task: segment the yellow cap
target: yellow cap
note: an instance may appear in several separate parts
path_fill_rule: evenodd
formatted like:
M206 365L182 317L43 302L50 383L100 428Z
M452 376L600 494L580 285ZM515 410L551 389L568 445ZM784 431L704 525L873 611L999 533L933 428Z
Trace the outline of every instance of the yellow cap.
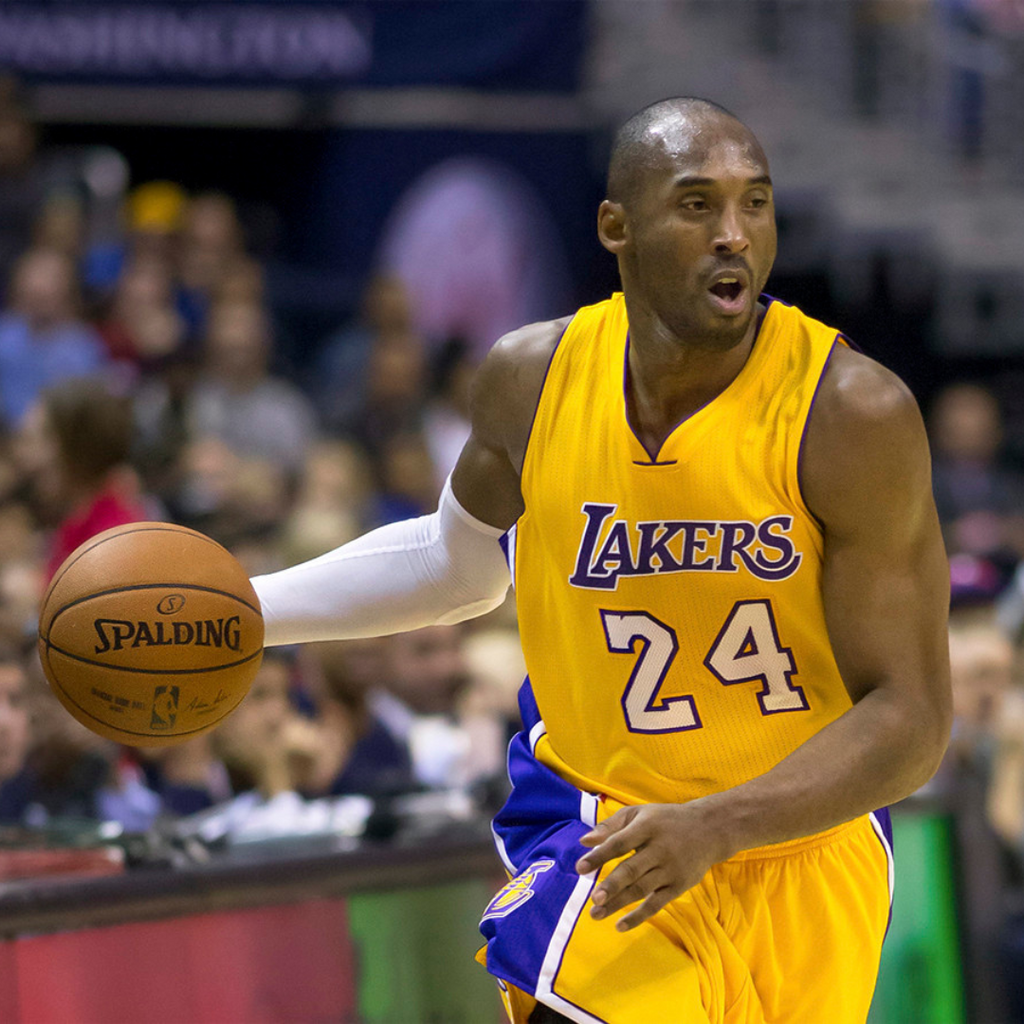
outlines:
M132 230L160 232L171 232L178 229L188 197L183 189L177 184L167 181L152 181L139 186L128 196L127 206L129 225Z

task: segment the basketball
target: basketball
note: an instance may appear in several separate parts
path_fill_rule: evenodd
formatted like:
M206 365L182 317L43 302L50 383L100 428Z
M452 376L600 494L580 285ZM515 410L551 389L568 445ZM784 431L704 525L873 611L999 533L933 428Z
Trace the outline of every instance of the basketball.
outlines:
M199 532L167 523L143 522L112 528L83 543L58 569L44 596L39 621L39 652L45 675L61 703L78 721L102 736L132 746L162 746L192 738L213 728L244 699L262 659L264 628L258 599L241 565L226 549Z

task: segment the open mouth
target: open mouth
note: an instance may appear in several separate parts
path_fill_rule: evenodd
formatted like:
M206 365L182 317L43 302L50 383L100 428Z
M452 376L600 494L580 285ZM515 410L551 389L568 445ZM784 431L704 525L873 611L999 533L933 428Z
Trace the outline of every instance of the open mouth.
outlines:
M736 300L741 294L743 290L742 284L737 279L724 279L715 283L710 289L711 293L725 301L730 303Z
M723 277L714 283L709 290L715 304L721 312L732 314L741 312L746 307L745 296L746 288L743 282L737 277Z

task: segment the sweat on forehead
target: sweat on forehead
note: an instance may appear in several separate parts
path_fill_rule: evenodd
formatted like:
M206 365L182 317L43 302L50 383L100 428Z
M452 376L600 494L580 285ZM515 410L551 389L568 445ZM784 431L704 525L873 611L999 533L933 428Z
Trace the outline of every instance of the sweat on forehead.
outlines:
M709 100L691 97L681 97L659 101L642 109L623 124L616 135L610 160L607 187L608 198L615 202L627 203L635 197L644 177L644 172L660 165L666 160L677 162L682 156L697 166L706 160L715 144L727 139L738 141L748 153L752 161L766 163L763 152L753 133L731 112Z

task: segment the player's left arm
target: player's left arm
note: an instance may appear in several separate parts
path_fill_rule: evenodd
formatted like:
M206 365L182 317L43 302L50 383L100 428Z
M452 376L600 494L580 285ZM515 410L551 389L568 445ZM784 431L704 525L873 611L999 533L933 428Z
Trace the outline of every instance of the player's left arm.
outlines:
M948 568L931 491L930 460L924 425L911 394L897 378L866 357L837 346L807 427L800 480L805 501L824 527L823 599L830 641L853 707L786 757L770 771L738 787L685 804L625 808L596 828L583 842L594 847L579 863L583 872L635 850L594 891L594 913L598 918L644 898L618 925L631 928L697 882L709 867L741 850L813 834L908 796L934 774L947 744L951 721L947 623L949 591Z

